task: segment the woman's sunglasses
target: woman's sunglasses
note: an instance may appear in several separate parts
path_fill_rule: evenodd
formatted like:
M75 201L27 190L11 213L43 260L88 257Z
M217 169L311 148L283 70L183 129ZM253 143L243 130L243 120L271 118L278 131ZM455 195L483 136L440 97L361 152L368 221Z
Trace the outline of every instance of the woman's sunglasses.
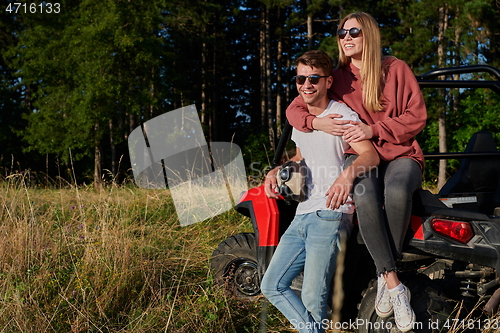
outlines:
M339 39L344 39L346 36L348 32L352 38L354 38L358 37L361 32L361 30L362 29L353 27L354 28L352 28L348 30L344 29L340 29L337 31L337 35L341 38Z
M297 84L301 85L305 83L306 79L308 78L310 83L312 84L316 84L319 82L320 78L326 78L330 76L311 75L309 76L298 75L293 77L295 78Z

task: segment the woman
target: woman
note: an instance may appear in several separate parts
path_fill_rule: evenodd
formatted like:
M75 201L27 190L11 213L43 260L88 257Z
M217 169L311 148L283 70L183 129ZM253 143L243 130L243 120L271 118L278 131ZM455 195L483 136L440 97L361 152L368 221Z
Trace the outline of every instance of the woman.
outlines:
M424 159L422 151L414 137L424 128L427 116L425 104L420 89L412 71L406 63L393 57L382 58L380 36L378 25L374 18L366 13L354 13L347 16L340 22L337 34L337 41L339 49L339 67L331 72L334 79L328 95L333 99L344 102L360 115L361 122L336 119L340 116L319 119L307 112L299 95L287 109L287 118L294 127L302 131L320 130L335 135L342 135L347 142L351 143L370 138L380 156L381 162L379 168L371 171L356 180L354 191L354 201L356 205L360 230L366 245L376 265L378 280L378 287L375 308L379 317L389 317L393 312L398 329L404 332L411 330L416 317L410 305L410 292L400 281L397 274L395 261L401 257L404 237L410 221L413 192L421 186ZM346 167L357 157L352 151L347 151Z

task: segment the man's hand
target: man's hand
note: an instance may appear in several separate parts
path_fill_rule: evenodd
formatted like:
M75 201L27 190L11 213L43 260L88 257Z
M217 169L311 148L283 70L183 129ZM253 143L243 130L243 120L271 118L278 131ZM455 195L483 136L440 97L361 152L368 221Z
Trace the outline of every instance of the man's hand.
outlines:
M266 195L270 198L276 199L279 197L278 194L275 189L276 189L277 185L277 173L280 167L276 167L268 172L265 179L264 186L265 191Z
M350 120L340 120L335 118L342 118L342 115L338 114L331 114L321 118L316 118L312 121L312 125L314 129L322 131L326 133L338 136L344 135L345 130L349 127L345 125L350 124Z
M349 126L344 132L343 136L345 141L349 143L354 143L359 142L366 139L367 141L373 137L373 132L370 126L361 122L354 121L350 121L350 125L351 124L355 126Z
M327 208L336 209L346 202L351 191L353 186L353 181L349 179L342 173L335 181L326 193L327 198L326 205Z

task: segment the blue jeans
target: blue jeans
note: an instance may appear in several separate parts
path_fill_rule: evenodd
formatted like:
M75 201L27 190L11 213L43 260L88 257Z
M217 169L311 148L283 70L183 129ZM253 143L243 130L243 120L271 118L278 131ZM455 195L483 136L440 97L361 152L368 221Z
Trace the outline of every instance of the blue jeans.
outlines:
M281 238L262 281L261 288L263 294L270 302L284 314L294 327L302 333L314 333L323 332L328 327L327 312L328 297L331 281L335 271L337 254L339 247L339 240L340 230L344 230L347 234L352 221L352 215L326 210L319 210L312 213L297 215ZM300 299L290 287L293 279L304 270L304 276L301 297Z

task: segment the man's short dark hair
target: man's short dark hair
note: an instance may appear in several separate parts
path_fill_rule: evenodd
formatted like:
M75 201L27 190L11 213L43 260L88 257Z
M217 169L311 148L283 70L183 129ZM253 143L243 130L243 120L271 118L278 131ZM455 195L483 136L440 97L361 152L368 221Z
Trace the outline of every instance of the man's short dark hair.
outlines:
M300 64L306 65L306 66L318 68L323 69L325 75L330 75L333 69L333 65L331 60L329 56L325 52L318 50L312 50L306 52L298 58L296 59L295 64L296 68Z

